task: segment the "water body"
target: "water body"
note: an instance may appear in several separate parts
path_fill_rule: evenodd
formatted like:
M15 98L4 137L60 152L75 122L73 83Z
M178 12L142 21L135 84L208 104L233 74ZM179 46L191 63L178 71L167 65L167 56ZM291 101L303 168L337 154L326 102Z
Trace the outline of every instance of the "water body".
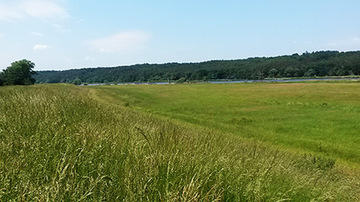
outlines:
M114 83L109 84L105 83L97 83L87 84L88 86L92 86L107 85L160 85L173 84L175 83L164 82L148 83L139 82L135 82L133 83L118 83L114 84ZM81 86L84 86L84 84L81 84Z
M307 79L307 78L305 79L282 79L264 80L246 80L228 81L209 81L209 83L246 83L263 82L294 82L311 81L328 81L345 80L360 80L360 78L311 78Z
M311 78L309 79L283 79L263 80L246 80L226 81L207 81L207 83L216 84L236 83L248 83L265 82L269 83L274 82L293 82L312 81L329 81L348 80L360 80L360 78ZM102 83L86 84L89 86L108 85L162 85L173 84L175 83L169 82L157 82L153 83L147 82L148 83L140 82L136 82L132 83L124 83L110 84ZM84 86L84 84L81 85Z

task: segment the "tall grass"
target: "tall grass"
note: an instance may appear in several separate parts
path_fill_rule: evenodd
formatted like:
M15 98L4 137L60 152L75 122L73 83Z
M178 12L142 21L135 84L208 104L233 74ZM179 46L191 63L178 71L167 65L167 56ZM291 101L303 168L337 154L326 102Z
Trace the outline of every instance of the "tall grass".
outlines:
M95 97L96 92L88 89L67 85L36 85L24 87L10 87L0 88L0 201L83 201L87 200L128 201L263 201L290 200L299 201L322 200L353 201L360 200L360 188L359 179L354 171L350 171L340 167L331 159L327 159L317 156L304 156L291 154L236 137L208 130L177 124L148 115L136 112L121 106L100 101L103 97Z

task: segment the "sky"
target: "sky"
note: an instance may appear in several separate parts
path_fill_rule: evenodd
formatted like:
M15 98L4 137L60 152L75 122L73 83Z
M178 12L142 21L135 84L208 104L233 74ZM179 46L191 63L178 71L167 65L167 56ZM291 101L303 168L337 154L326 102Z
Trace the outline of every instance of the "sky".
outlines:
M326 50L351 51L360 50L360 0L209 0L68 0L0 0L0 69L4 69L9 66L15 61L26 59L35 63L35 70L61 70L94 67L105 67L149 63L186 62L196 62L212 60L243 59L250 57L265 57Z

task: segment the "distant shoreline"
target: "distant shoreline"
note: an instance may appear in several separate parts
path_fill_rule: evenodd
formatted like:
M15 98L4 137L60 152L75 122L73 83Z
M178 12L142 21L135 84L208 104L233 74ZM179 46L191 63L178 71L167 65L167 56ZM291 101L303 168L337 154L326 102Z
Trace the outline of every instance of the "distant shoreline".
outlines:
M296 82L317 81L344 81L349 80L356 81L360 81L360 77L339 78L333 78L329 77L331 78L306 78L300 79L302 78L290 79L285 79L287 78L281 79L274 79L254 80L224 80L204 81L196 81L184 82L185 84L196 83L201 83L220 84L241 83L259 83L263 82L268 83L279 83ZM181 83L173 82L130 82L128 83L100 83L82 84L79 86L90 86L109 85L164 85L175 84L179 84Z

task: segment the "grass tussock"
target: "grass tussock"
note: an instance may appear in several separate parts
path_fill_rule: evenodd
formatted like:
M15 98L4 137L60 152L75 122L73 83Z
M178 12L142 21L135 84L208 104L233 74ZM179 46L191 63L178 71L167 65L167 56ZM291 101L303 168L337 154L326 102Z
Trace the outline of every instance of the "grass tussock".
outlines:
M88 89L67 85L38 85L23 87L8 87L0 89L0 201L34 200L39 201L83 201L87 200L128 201L270 201L284 200L305 201L315 200L326 201L359 201L360 186L359 179L355 174L337 166L334 160L316 156L304 156L291 154L252 142L246 141L238 137L178 124L133 111L125 107L104 104L93 97Z

